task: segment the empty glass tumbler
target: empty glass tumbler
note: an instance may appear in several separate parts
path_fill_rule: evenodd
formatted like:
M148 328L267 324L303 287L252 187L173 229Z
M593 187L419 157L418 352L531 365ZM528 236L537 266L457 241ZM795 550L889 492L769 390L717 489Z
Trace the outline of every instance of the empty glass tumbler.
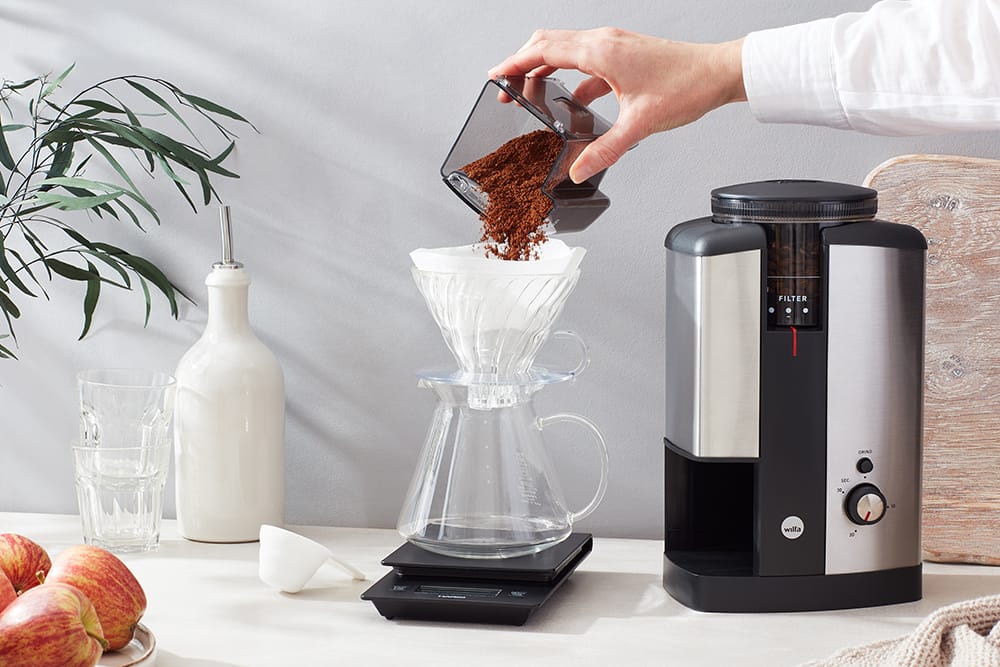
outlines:
M81 372L78 376L80 422L79 427L79 442L73 449L77 495L85 542L118 552L151 550L158 546L164 489L169 466L171 448L169 434L173 413L175 381L171 375L162 372L130 369L100 369Z

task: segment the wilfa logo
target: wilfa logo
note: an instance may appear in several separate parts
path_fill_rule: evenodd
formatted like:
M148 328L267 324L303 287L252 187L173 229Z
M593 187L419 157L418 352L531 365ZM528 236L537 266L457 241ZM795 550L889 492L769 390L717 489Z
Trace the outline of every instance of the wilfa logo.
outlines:
M804 523L800 517L792 515L785 518L781 524L781 532L784 537L790 540L798 539L804 533Z

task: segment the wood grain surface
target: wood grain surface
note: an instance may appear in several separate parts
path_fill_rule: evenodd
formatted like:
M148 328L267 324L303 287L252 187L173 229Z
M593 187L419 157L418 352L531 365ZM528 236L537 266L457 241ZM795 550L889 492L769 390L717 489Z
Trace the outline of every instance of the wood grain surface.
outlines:
M921 230L928 240L925 369L923 499L922 541L926 560L1000 565L1000 161L976 158L929 155L909 155L888 160L870 173L865 183L879 191L879 218L909 224Z

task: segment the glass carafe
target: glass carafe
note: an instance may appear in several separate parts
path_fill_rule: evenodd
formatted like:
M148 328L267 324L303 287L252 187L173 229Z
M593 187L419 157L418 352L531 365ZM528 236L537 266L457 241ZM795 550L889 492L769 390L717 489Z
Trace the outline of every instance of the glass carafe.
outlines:
M538 417L533 402L534 394L547 384L571 378L571 374L533 370L521 375L517 381L470 382L467 372L441 377L423 375L420 385L435 392L438 402L398 523L399 532L412 543L435 553L466 558L504 558L533 554L558 543L570 535L574 523L591 513L599 505L607 486L608 456L604 440L598 428L583 416L567 413ZM579 426L595 443L601 476L592 500L579 512L567 508L545 440L550 428L559 423Z

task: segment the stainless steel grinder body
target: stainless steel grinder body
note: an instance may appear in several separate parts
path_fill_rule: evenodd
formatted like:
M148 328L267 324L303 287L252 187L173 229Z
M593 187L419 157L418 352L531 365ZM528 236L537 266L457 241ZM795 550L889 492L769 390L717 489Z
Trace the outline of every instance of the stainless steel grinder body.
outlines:
M867 188L817 181L769 181L720 188L712 192L713 216L678 224L666 237L665 586L672 596L696 610L741 612L813 610L880 605L921 598L920 497L925 240L915 228L874 219L878 195Z

